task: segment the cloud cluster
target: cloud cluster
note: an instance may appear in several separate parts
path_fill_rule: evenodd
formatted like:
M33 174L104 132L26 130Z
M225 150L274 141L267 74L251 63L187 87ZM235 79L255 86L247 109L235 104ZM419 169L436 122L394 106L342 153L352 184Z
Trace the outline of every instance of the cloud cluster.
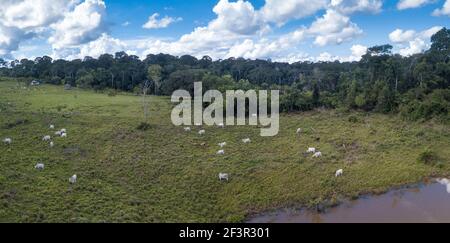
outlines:
M330 4L331 8L333 8L338 11L344 14L350 14L358 12L378 13L381 11L382 7L383 4L381 0L331 0Z
M154 13L154 14L150 16L147 22L143 26L143 28L148 29L157 29L166 28L173 23L175 23L183 20L179 17L177 18L175 18L167 16L166 16L160 19L157 18L160 16L159 13Z
M53 48L58 49L84 44L97 39L105 30L104 18L105 14L105 3L101 0L86 0L82 2L79 0L2 0L0 7L0 57L4 57L11 58L11 52L16 51L22 42L37 37L43 37L48 39Z
M429 3L433 2L433 0L400 0L397 5L397 8L400 10L410 9L413 8L417 8Z
M125 49L130 53L137 53L141 56L163 52L178 55L190 54L198 57L208 55L216 59L232 57L286 59L304 58L305 54L298 48L299 44L311 38L316 46L338 45L344 42L351 41L362 34L362 30L350 20L349 15L356 12L378 13L382 6L382 0L319 0L315 1L303 0L265 0L265 4L259 9L255 9L251 2L246 0L220 0L212 10L217 16L205 26L199 27L175 40L158 40L152 39L136 41L134 47L129 43L109 37L105 20L106 6L103 0L4 0L4 4L0 8L0 56L6 56L18 49L21 42L40 36L45 36L52 47L54 58L79 58L85 55L96 57L102 52L112 52ZM276 37L271 36L273 28L277 28L293 20L304 18L317 13L321 10L325 10L323 16L317 17L310 26L301 26L295 31ZM165 28L182 19L166 16L161 19L159 13L154 13L142 28L153 29Z
M390 41L397 45L399 48L399 54L405 56L410 56L422 52L426 49L430 47L430 37L443 28L439 26L435 26L420 32L416 32L415 30L407 30L397 29L390 33L389 36Z
M314 1L306 0L285 0L281 1L275 0L266 0L265 4L262 8L258 13L261 19L262 19L266 22L273 22L278 24L279 26L293 19L298 19L306 17L311 15L322 9L326 8L328 1L326 0L318 0ZM226 0L222 1L225 2L229 2Z
M110 36L106 19L106 5L104 0L1 0L0 11L0 57L10 57L24 41L39 37L46 39L53 49L53 57L70 59L88 56L96 57L103 53L113 53L117 51L124 51L144 57L148 54L168 53L174 55L183 55L188 54L200 57L207 55L215 59L221 59L231 57L257 58L291 62L306 60L313 61L358 61L368 48L361 45L352 45L349 56L339 57L325 52L316 57L311 57L302 50L306 43L312 43L311 46L321 47L351 42L363 34L363 30L351 20L352 14L359 13L377 14L382 11L383 0L265 0L263 7L257 8L248 0L219 0L213 9L216 18L177 39L156 39L152 38L133 40L120 40ZM397 45L400 54L407 56L420 52L429 46L429 37L437 31L439 26L421 32L397 29L389 35L390 40ZM169 16L161 17L159 13L153 13L142 27L148 29L166 28L183 19ZM291 32L280 35L272 35L276 30L292 21L314 16L312 23L299 26ZM398 0L397 9L417 8L434 1L432 0ZM435 10L433 14L437 16L450 15L450 0L446 0L443 7ZM125 22L121 26L126 29L130 22Z
M51 25L51 27L54 31L52 35L49 39L49 41L55 49L68 48L74 47L74 46L96 40L105 32L106 25L104 19L106 7L105 3L101 0L86 0L86 1L76 6L73 11L67 12L62 20Z
M346 41L349 41L362 34L362 30L355 24L350 21L350 18L334 10L328 10L323 17L317 19L311 26L308 31L311 34L316 36L314 43L319 46L323 46L331 44L340 44Z
M446 1L441 9L436 9L433 13L434 16L449 16L450 18L450 0L446 0Z
M248 1L240 0L232 2L228 0L220 0L212 10L217 16L205 26L196 28L191 33L183 35L179 40L165 41L152 40L139 46L146 46L143 54L158 53L163 52L177 55L188 54L200 57L204 55L208 55L215 59L219 59L231 57L260 58L278 60L283 59L293 61L295 57L305 57L302 51L298 49L298 45L311 38L316 46L337 45L350 41L360 36L363 32L356 24L351 21L348 15L357 12L367 12L376 13L381 11L382 0L365 0L361 1L353 0L320 0L316 1L296 0L286 0L282 1L266 0L265 5L257 9ZM290 21L316 14L320 10L326 10L323 16L319 17L309 26L301 26L296 30L277 37L270 37L272 29L283 25Z

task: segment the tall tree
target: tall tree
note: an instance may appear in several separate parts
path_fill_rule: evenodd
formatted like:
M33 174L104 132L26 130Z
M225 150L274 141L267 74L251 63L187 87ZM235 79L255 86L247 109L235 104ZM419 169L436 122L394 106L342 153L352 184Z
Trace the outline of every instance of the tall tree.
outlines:
M155 94L156 95L158 95L157 89L158 90L160 86L160 82L162 79L162 68L160 65L154 64L152 65L150 65L148 69L148 79L152 80L154 84Z

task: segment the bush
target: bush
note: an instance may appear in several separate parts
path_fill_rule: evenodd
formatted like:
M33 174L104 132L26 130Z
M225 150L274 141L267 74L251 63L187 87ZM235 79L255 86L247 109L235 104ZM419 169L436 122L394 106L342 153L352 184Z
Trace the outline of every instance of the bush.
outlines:
M133 94L137 95L138 96L142 94L142 88L138 86L137 86L133 88Z
M150 124L149 124L145 122L141 122L138 126L137 129L142 131L146 131L146 130L150 129Z
M366 104L365 96L361 94L362 95L358 95L355 99L355 105L359 108L361 108L365 106Z
M117 95L117 91L115 90L109 90L107 94L109 97L115 97Z
M428 148L424 150L424 151L420 153L418 158L418 162L430 165L430 164L434 164L437 158L436 153L435 155L434 151L433 151Z
M405 104L400 107L400 113L405 119L414 121L421 120L428 120L434 118L439 118L443 120L449 120L450 94L450 90L448 89L444 90L440 89L433 92L424 97L423 100L418 100L410 93L406 100Z
M49 83L51 84L58 85L62 84L62 80L61 78L57 76L54 76L50 79Z
M352 123L359 123L360 121L360 120L357 116L353 115L351 115L350 117L349 115L348 121Z

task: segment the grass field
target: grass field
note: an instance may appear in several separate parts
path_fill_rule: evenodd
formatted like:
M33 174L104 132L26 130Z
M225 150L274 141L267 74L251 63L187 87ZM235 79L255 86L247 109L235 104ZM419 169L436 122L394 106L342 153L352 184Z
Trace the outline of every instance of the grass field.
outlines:
M339 113L335 111L318 111L298 114L282 115L279 135L275 137L260 137L258 127L204 127L207 135L199 136L195 127L190 134L170 122L171 103L168 97L150 97L150 129L143 131L136 129L142 121L141 97L123 94L112 97L105 94L78 90L65 91L62 86L45 86L25 89L18 87L16 82L2 81L0 85L0 138L10 137L14 140L10 146L0 143L0 222L242 222L250 215L272 209L283 207L313 206L325 201L333 203L343 198L354 198L362 194L383 192L391 187L417 182L429 176L450 176L450 126L433 122L421 123L408 123L395 116L361 113ZM68 138L54 138L55 147L51 148L41 140L44 135L53 135L48 124L68 129ZM437 157L433 164L419 163L416 158L427 148L433 149ZM325 155L318 160L303 154L309 146L317 147ZM216 155L218 142L227 141L224 157ZM218 172L230 173L232 179L227 183L218 181ZM78 182L71 186L67 179L74 174L78 174ZM36 171L33 166L39 162L45 163L45 171ZM334 178L335 170L344 168L344 177ZM240 140L249 136L253 142L245 146ZM304 130L301 136L295 135L298 127ZM358 118L356 122L349 122L350 116Z

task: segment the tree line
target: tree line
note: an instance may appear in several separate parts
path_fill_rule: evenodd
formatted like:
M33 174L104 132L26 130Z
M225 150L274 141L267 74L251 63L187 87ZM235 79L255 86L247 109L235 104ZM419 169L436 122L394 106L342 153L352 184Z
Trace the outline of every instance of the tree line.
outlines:
M193 83L201 81L205 90L212 89L224 90L279 89L281 96L281 110L287 112L312 110L319 107L353 109L386 113L401 113L406 119L416 120L438 118L449 119L450 89L450 30L444 28L431 37L431 48L425 52L407 57L392 53L392 45L383 45L371 47L359 62L299 62L291 64L276 62L269 60L250 60L242 58L233 58L213 61L208 55L200 59L187 55L179 57L166 54L149 55L142 61L137 56L119 52L114 55L104 54L97 58L88 57L69 61L60 59L55 61L49 56L39 57L34 60L24 59L7 62L0 58L0 76L18 78L38 79L46 83L58 85L64 84L97 90L111 89L138 93L147 82L150 93L156 95L171 95L174 90L180 89L193 90Z

